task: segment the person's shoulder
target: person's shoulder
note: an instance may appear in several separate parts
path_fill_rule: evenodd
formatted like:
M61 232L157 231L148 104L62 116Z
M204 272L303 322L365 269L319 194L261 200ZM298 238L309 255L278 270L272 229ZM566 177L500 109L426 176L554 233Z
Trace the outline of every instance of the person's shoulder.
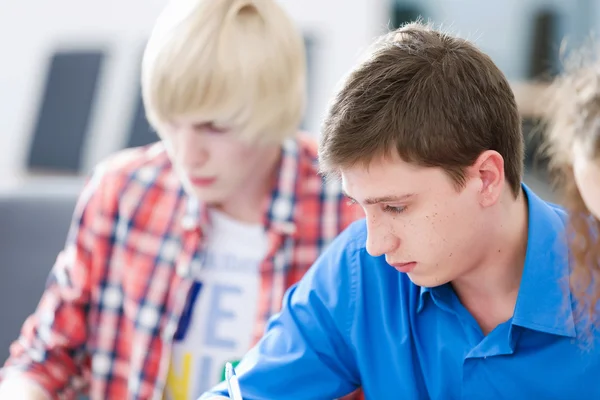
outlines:
M412 283L406 274L401 274L386 263L385 256L371 256L367 250L367 229L366 220L362 219L352 223L335 238L316 263L317 274L335 290L349 291L351 296L355 300L362 299L362 301L377 302L382 293L389 293L390 298L397 297L413 297L418 287Z
M371 257L365 257L364 251L366 240L366 225L364 221L356 221L334 238L318 257L303 279L308 286L308 292L318 287L331 294L341 291L354 298L357 292L362 275L361 271L365 268L365 263L370 264Z
M366 259L362 256L366 255L367 226L366 225L366 220L362 219L353 222L344 229L333 239L328 247L325 251L336 258L349 258L354 260L356 265L374 258L369 256Z
M307 195L318 194L331 199L335 198L339 200L342 196L342 189L339 180L333 179L328 179L320 173L318 159L318 144L315 137L305 132L298 132L295 137L291 140L290 145L294 146L296 150L298 167L298 176L295 178L301 180L299 187L301 192Z
M313 135L305 131L298 131L293 140L295 141L298 147L299 152L301 156L313 161L316 161L318 157L318 143L317 138Z
M113 214L118 206L119 215L129 209L134 209L140 204L150 199L155 202L163 196L180 195L181 183L174 172L165 148L161 141L149 145L117 151L100 162L95 167L80 197L80 204L87 205L93 198L100 201L93 203L100 207ZM152 196L146 195L152 190Z
M120 150L108 156L98 163L94 172L117 177L115 176L128 177L135 177L153 171L157 172L163 170L167 167L170 167L170 161L167 155L163 142L157 142L149 145Z
M320 178L318 160L318 142L316 136L304 131L299 131L288 143L292 145L296 150L299 171L304 177L313 178Z
M552 227L552 229L563 229L568 219L568 213L562 206L545 197L541 196L529 187L524 185L525 192L528 203L528 207L530 215L530 219L545 221L545 223L549 225L548 228Z
M564 207L558 204L548 201L546 201L546 205L550 208L551 211L564 221L566 221L568 217L568 216L567 212Z
M564 232L568 223L569 217L568 213L563 206L557 204L550 201L544 201L548 211L551 221L549 221L549 225L554 231L559 232Z
M147 188L154 187L159 187L165 190L170 189L176 189L180 184L174 173L172 166L164 145L161 141L149 145L121 150L114 153L103 160L98 164L94 170L93 176L100 179L106 184L119 187L123 190L132 186L138 188L143 187Z
M338 239L345 243L348 246L355 250L362 250L366 249L367 229L366 221L364 218L355 221L351 223L348 227L343 230L338 237Z

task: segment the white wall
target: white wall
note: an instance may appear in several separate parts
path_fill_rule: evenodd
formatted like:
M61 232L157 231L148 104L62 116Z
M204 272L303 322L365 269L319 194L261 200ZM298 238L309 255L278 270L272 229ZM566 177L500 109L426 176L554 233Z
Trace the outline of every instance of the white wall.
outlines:
M0 67L0 188L23 172L30 140L38 110L37 102L43 89L48 57L57 47L87 47L94 44L105 46L110 57L105 63L99 84L100 91L92 119L89 138L84 151L84 166L86 170L123 144L134 106L140 48L148 34L155 19L167 0L14 0L0 1L0 47L3 51ZM572 33L576 41L586 34L589 24L596 25L600 11L600 0L512 0L492 1L470 0L280 0L303 29L316 38L313 97L308 109L308 129L316 134L330 98L338 82L356 61L359 55L373 38L385 30L388 23L388 1L415 3L424 8L437 24L449 26L451 30L473 40L490 55L511 80L520 80L524 76L530 43L532 13L541 6L550 5L564 13L563 31Z
M570 40L576 42L586 35L590 23L595 23L592 18L583 18L598 0L496 0L492 1L472 0L410 0L412 4L417 3L437 25L441 24L451 32L473 41L490 56L510 80L521 80L527 72L528 55L532 44L532 25L535 11L545 8L551 8L562 14L560 29L563 35L567 32ZM401 3L405 0L394 0Z
M131 95L136 86L140 48L166 0L19 0L0 2L0 47L3 51L0 67L0 183L8 184L24 171L27 153L38 110L37 101L43 88L48 57L57 47L68 48L86 47L95 44L106 46L110 56L103 67L99 84L101 88L93 114L89 141L85 145L84 165L86 169L122 145L136 97ZM314 34L317 40L316 55L318 62L313 87L315 91L313 101L309 106L310 118L307 128L316 133L329 98L338 82L354 63L359 53L386 26L387 14L386 0L286 0L282 2L303 29Z

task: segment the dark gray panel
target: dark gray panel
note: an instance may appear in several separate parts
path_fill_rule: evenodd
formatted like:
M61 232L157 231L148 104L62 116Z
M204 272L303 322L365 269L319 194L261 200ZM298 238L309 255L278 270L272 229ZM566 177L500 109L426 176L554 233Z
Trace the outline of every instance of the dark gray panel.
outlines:
M0 330L0 361L7 359L9 346L18 336L20 328L27 316L34 311L44 288L46 280L58 253L63 247L77 196L65 197L24 196L16 195L0 198L0 269L0 318L2 322Z
M140 92L138 90L136 107L130 125L128 140L126 146L127 147L132 147L143 146L157 141L158 137L149 124L146 117L145 110Z
M390 29L396 29L407 23L412 22L420 18L426 18L426 15L422 14L424 10L420 7L412 4L408 4L400 1L393 1L392 3L390 19Z
M98 79L104 56L102 51L91 50L72 52L57 52L51 57L44 90L31 145L28 163L29 169L71 172L79 172L80 168L83 143L88 133L89 123L94 101Z
M318 110L313 110L310 106L316 103L312 99L315 94L314 85L316 72L319 70L318 65L318 60L316 56L318 45L318 39L312 33L304 33L304 40L306 51L307 73L307 105L306 112L301 123L301 130L308 130L307 123L311 118L311 114L320 111ZM316 134L319 132L309 132L312 134Z
M552 9L543 9L536 12L533 17L530 52L528 56L528 69L527 78L539 80L539 79L550 80L559 72L559 61L558 57L561 37L559 32L560 14Z

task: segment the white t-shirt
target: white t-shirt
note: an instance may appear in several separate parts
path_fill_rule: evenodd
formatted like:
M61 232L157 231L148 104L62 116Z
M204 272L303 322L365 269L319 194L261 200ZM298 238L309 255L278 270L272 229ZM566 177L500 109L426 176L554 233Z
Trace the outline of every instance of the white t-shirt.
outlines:
M211 229L207 236L204 259L200 271L193 271L196 280L189 297L190 303L180 322L179 328L173 344L171 364L164 398L170 400L195 400L204 392L221 381L226 361L236 362L250 349L252 334L257 315L258 292L260 284L259 277L259 268L268 250L267 237L262 224L251 225L239 222L218 211L211 211Z

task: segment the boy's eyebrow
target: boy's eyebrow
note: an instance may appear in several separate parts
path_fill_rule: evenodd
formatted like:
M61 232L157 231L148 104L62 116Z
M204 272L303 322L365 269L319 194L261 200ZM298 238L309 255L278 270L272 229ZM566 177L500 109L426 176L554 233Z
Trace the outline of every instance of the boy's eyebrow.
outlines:
M367 205L371 205L381 203L390 203L395 202L404 201L416 195L410 192L409 194L399 195L391 195L365 199L364 203ZM355 199L350 196L343 190L343 194L351 200L358 203Z

